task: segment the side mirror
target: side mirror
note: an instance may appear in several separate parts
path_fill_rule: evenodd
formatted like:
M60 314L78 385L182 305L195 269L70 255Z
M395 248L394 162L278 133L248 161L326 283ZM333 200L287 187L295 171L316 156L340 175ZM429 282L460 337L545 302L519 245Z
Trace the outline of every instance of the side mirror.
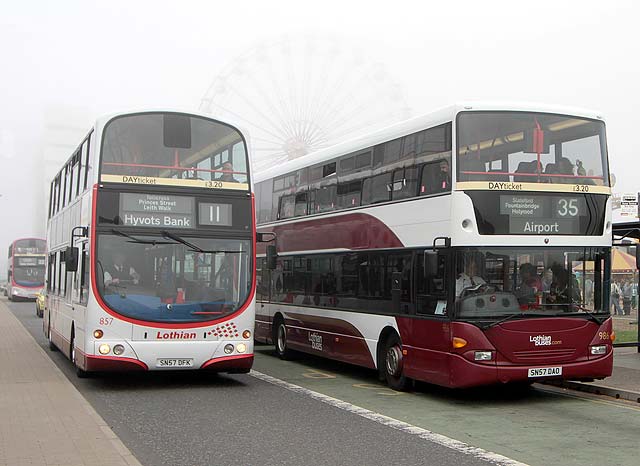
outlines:
M437 260L438 260L438 256L437 252L433 251L425 251L424 256L424 264L425 276L435 274L437 270L438 265Z
M276 246L274 245L267 245L266 248L266 260L267 268L270 270L275 270L276 268L277 254Z
M640 269L640 245L636 245L635 250L636 263L636 267L639 271Z
M70 246L66 248L64 255L65 267L66 272L76 272L78 269L78 263L79 251L78 247L72 247Z

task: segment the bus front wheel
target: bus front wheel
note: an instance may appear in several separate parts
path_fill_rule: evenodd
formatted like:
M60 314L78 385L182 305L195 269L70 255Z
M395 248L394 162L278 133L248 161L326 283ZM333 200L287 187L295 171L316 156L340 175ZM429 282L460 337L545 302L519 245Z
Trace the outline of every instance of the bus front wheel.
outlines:
M70 358L76 370L76 374L78 378L84 378L88 377L88 372L80 368L77 363L76 356L75 340L74 329L72 328L71 340L70 347Z
M401 344L399 337L395 334L392 334L386 339L384 349L382 367L379 369L384 372L384 376L389 387L400 392L408 389L410 380L403 373L403 356Z

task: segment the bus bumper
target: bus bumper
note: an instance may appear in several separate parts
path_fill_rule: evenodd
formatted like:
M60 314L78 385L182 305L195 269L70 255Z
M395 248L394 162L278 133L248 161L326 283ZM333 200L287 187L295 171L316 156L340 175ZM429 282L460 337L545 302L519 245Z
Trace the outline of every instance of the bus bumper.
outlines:
M492 365L478 364L470 361L461 356L452 354L451 359L449 388L462 388L503 383L522 382L540 382L546 380L584 380L601 379L611 376L613 368L613 354L611 350L608 354L596 359L585 361L566 363L519 365ZM529 368L539 368L541 367L562 367L562 375L549 377L528 377Z
M216 372L239 373L248 373L253 365L254 355L250 354L248 355L237 355L225 357L210 359L201 366L201 369Z

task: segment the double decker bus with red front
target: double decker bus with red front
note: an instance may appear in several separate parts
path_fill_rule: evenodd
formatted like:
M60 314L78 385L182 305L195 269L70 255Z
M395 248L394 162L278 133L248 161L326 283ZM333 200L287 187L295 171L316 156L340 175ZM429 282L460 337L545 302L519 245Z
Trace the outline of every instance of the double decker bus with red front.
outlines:
M259 251L256 340L275 343L277 354L286 359L296 350L376 369L392 388L405 389L412 379L450 387L466 387L512 382L524 383L550 379L593 380L611 375L613 334L609 308L611 261L611 200L604 120L597 112L528 104L474 103L454 105L293 161L256 175L258 233L270 233L278 256Z
M44 329L52 349L60 349L73 361L80 376L95 371L202 369L221 372L247 373L252 366L255 293L255 226L247 144L241 132L231 125L199 114L155 110L117 114L99 119L52 182L48 224L49 254Z
M7 293L8 299L13 301L30 299L29 300L35 299L37 294L43 290L45 275L46 251L46 242L44 239L32 238L21 238L14 241L9 245L8 254Z

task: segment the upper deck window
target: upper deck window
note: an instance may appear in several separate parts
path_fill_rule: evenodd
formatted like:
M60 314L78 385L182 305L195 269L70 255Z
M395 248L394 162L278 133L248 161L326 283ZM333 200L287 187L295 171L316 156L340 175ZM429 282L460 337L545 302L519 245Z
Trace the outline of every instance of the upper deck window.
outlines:
M248 166L246 148L241 134L230 126L203 118L173 113L147 113L117 117L105 126L101 156L101 181L112 182L190 186L211 188L248 189Z
M465 112L458 115L457 128L458 141L457 152L457 182L497 182L571 184L602 186L609 186L609 177L606 153L605 124L601 121L555 114L517 112Z

